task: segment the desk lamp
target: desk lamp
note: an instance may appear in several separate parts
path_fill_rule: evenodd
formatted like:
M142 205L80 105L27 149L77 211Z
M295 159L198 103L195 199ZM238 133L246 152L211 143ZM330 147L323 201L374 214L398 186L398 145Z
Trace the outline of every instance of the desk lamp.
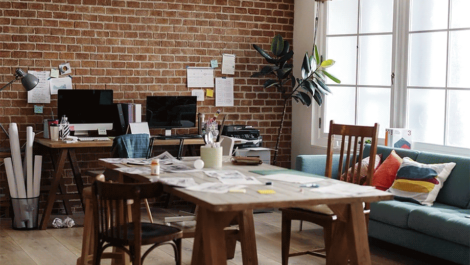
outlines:
M39 82L38 78L33 75L26 73L22 70L19 67L15 72L15 79L11 81L0 89L0 91L19 79L21 79L22 84L24 88L28 91L32 90L33 89L37 86Z

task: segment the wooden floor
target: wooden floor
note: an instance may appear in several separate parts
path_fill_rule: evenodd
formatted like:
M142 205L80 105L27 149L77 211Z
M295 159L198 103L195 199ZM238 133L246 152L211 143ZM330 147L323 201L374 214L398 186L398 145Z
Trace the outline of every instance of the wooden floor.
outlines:
M56 229L25 231L19 231L11 229L11 219L0 219L0 264L16 265L37 264L67 264L74 265L81 251L81 244L83 228L78 227L65 229ZM281 214L278 212L254 214L259 264L264 265L280 264L281 258ZM420 265L431 264L451 264L445 261L399 247L376 240L371 240L371 247L372 263L377 265L406 264ZM311 247L318 247L323 245L322 229L311 224L305 223L303 232L298 231L298 222L294 222L293 227L291 246L291 251L301 250L307 250ZM174 264L172 250L170 246L162 246L151 253L146 259L144 264ZM301 264L318 265L325 264L325 259L309 256L290 257L289 264ZM190 264L193 239L183 239L183 264ZM242 264L240 248L238 244L235 258L227 264ZM153 208L154 219L160 222L162 217L169 214ZM102 262L102 264L109 264L109 262Z

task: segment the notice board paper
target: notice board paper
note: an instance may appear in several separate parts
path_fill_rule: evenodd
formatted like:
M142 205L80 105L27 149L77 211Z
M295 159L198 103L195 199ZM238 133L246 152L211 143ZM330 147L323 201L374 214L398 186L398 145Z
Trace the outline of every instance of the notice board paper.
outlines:
M50 72L48 71L28 71L28 73L33 75L37 77L39 81L38 85L32 90L28 91L28 103L50 103L50 99L49 82Z
M234 106L234 82L233 78L216 78L216 86L215 90L216 95L215 100L215 105L218 106Z
M204 90L202 89L194 89L196 90L192 90L192 94L190 95L194 96L197 96L197 101L204 101Z
M213 68L209 67L188 67L187 70L187 82L188 88L213 88L214 86L214 72Z
M68 77L63 77L65 78L53 78L49 80L50 82L50 91L52 95L58 94L58 90L61 89L72 89L72 78Z
M233 75L235 71L235 55L233 54L223 54L222 69L222 74L228 74Z

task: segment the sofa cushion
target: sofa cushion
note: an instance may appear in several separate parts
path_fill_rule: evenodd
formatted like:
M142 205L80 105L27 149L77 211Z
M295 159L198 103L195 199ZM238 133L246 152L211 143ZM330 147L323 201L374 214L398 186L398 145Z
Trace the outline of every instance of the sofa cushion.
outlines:
M461 209L456 207L441 205L443 204L437 204L432 207L422 207L414 210L409 214L408 223L409 228L428 235L470 247L470 218L466 218L465 216L470 214L470 209Z
M370 208L370 218L377 221L398 227L404 228L408 228L408 221L409 215L413 210L423 206L413 203L407 202L403 202L392 200L388 201L383 201L371 203Z
M425 152L421 152L416 160L418 162L429 164L455 162L456 165L447 179L444 186L439 193L438 197L436 198L436 202L438 202L462 208L470 209L470 158L438 154Z
M371 185L379 189L384 191L388 189L393 183L396 177L396 174L403 160L403 159L396 154L395 150L392 150L391 154L390 154L374 173L371 183Z

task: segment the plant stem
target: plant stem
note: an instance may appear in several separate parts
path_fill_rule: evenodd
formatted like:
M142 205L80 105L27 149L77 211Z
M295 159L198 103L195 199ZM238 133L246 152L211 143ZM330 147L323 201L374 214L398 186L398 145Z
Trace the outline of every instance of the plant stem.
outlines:
M284 120L285 116L286 109L289 97L286 97L284 100L284 106L282 114L281 121L278 133L275 149L274 154L273 165L276 165L277 160L277 156L279 148L280 139L283 127Z

